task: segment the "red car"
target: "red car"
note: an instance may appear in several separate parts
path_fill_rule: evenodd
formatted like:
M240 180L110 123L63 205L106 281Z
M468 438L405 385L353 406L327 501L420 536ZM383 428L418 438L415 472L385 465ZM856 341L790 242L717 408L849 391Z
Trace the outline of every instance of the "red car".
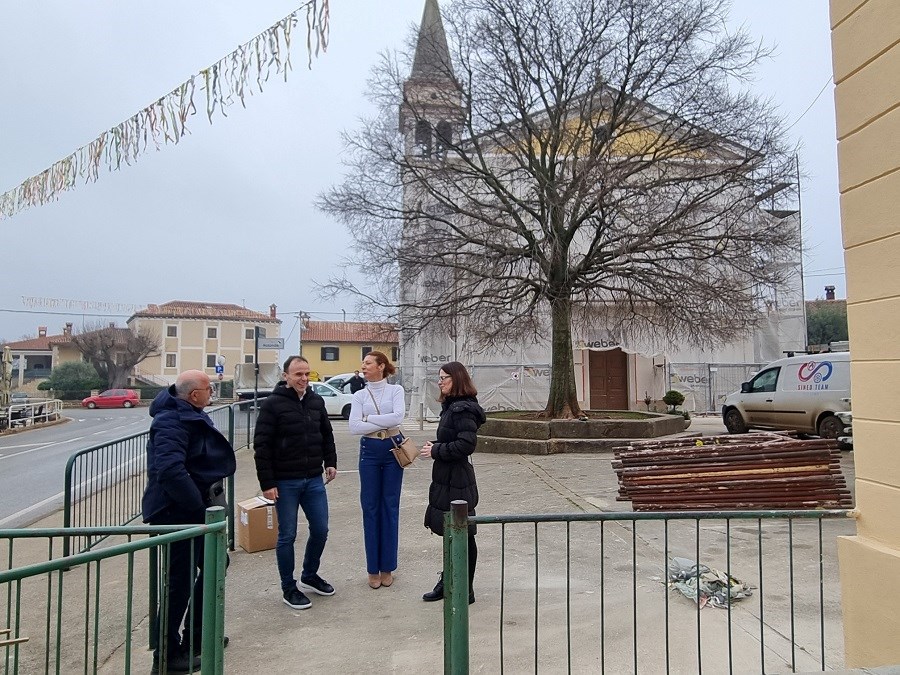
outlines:
M119 407L130 408L139 404L140 399L138 394L133 389L111 389L102 392L95 396L91 396L82 400L82 406L92 409L97 408L112 408Z

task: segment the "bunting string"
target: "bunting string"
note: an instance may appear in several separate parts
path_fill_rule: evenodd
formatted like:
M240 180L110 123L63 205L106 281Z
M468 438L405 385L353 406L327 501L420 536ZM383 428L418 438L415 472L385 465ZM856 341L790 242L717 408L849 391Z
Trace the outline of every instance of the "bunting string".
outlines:
M189 132L188 120L197 113L195 94L199 87L205 95L205 115L211 124L216 113L226 116L225 109L238 100L246 108L246 97L261 91L272 74L282 75L286 82L291 66L292 29L305 18L307 33L308 68L312 68L312 60L327 49L329 29L329 0L308 0L304 4L215 63L194 75L177 87L117 126L103 132L95 139L0 196L0 220L10 218L22 210L57 200L62 192L73 189L81 179L85 183L95 182L99 178L101 168L113 171L137 161L146 151L177 143Z

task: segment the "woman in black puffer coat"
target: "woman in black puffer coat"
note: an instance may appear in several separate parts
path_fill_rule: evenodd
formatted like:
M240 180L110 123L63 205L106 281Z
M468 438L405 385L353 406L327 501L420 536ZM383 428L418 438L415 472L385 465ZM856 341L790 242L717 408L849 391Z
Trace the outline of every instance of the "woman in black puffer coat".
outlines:
M470 516L475 514L475 507L478 502L478 493L474 469L470 458L476 447L478 429L487 419L476 398L477 392L466 369L461 363L455 361L443 365L439 374L439 385L442 408L436 441L425 443L420 453L421 457L434 459L428 506L425 513L425 526L431 529L433 533L444 536L444 514L450 510L451 502L455 500L464 500L468 503ZM477 547L475 541L476 525L469 525L468 549L469 603L474 603L473 582L477 557ZM422 596L425 601L442 600L445 594L442 575L435 588Z

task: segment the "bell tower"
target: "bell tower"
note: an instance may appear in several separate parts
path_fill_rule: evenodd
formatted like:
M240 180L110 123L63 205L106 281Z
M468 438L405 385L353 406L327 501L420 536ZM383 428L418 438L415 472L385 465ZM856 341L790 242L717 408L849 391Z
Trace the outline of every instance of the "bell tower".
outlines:
M400 128L405 138L405 155L425 159L439 159L445 157L449 148L458 144L463 114L460 91L454 75L450 54L437 0L426 0L410 76L403 84L403 101L400 107Z

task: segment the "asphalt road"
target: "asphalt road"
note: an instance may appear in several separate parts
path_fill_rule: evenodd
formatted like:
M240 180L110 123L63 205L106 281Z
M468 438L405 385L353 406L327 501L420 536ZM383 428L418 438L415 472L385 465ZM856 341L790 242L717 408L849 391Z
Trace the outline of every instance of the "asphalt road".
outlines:
M48 427L37 427L11 434L0 436L0 528L19 527L61 508L66 462L71 455L79 450L144 431L149 428L150 419L146 405L131 409L66 409L62 412L69 421Z

